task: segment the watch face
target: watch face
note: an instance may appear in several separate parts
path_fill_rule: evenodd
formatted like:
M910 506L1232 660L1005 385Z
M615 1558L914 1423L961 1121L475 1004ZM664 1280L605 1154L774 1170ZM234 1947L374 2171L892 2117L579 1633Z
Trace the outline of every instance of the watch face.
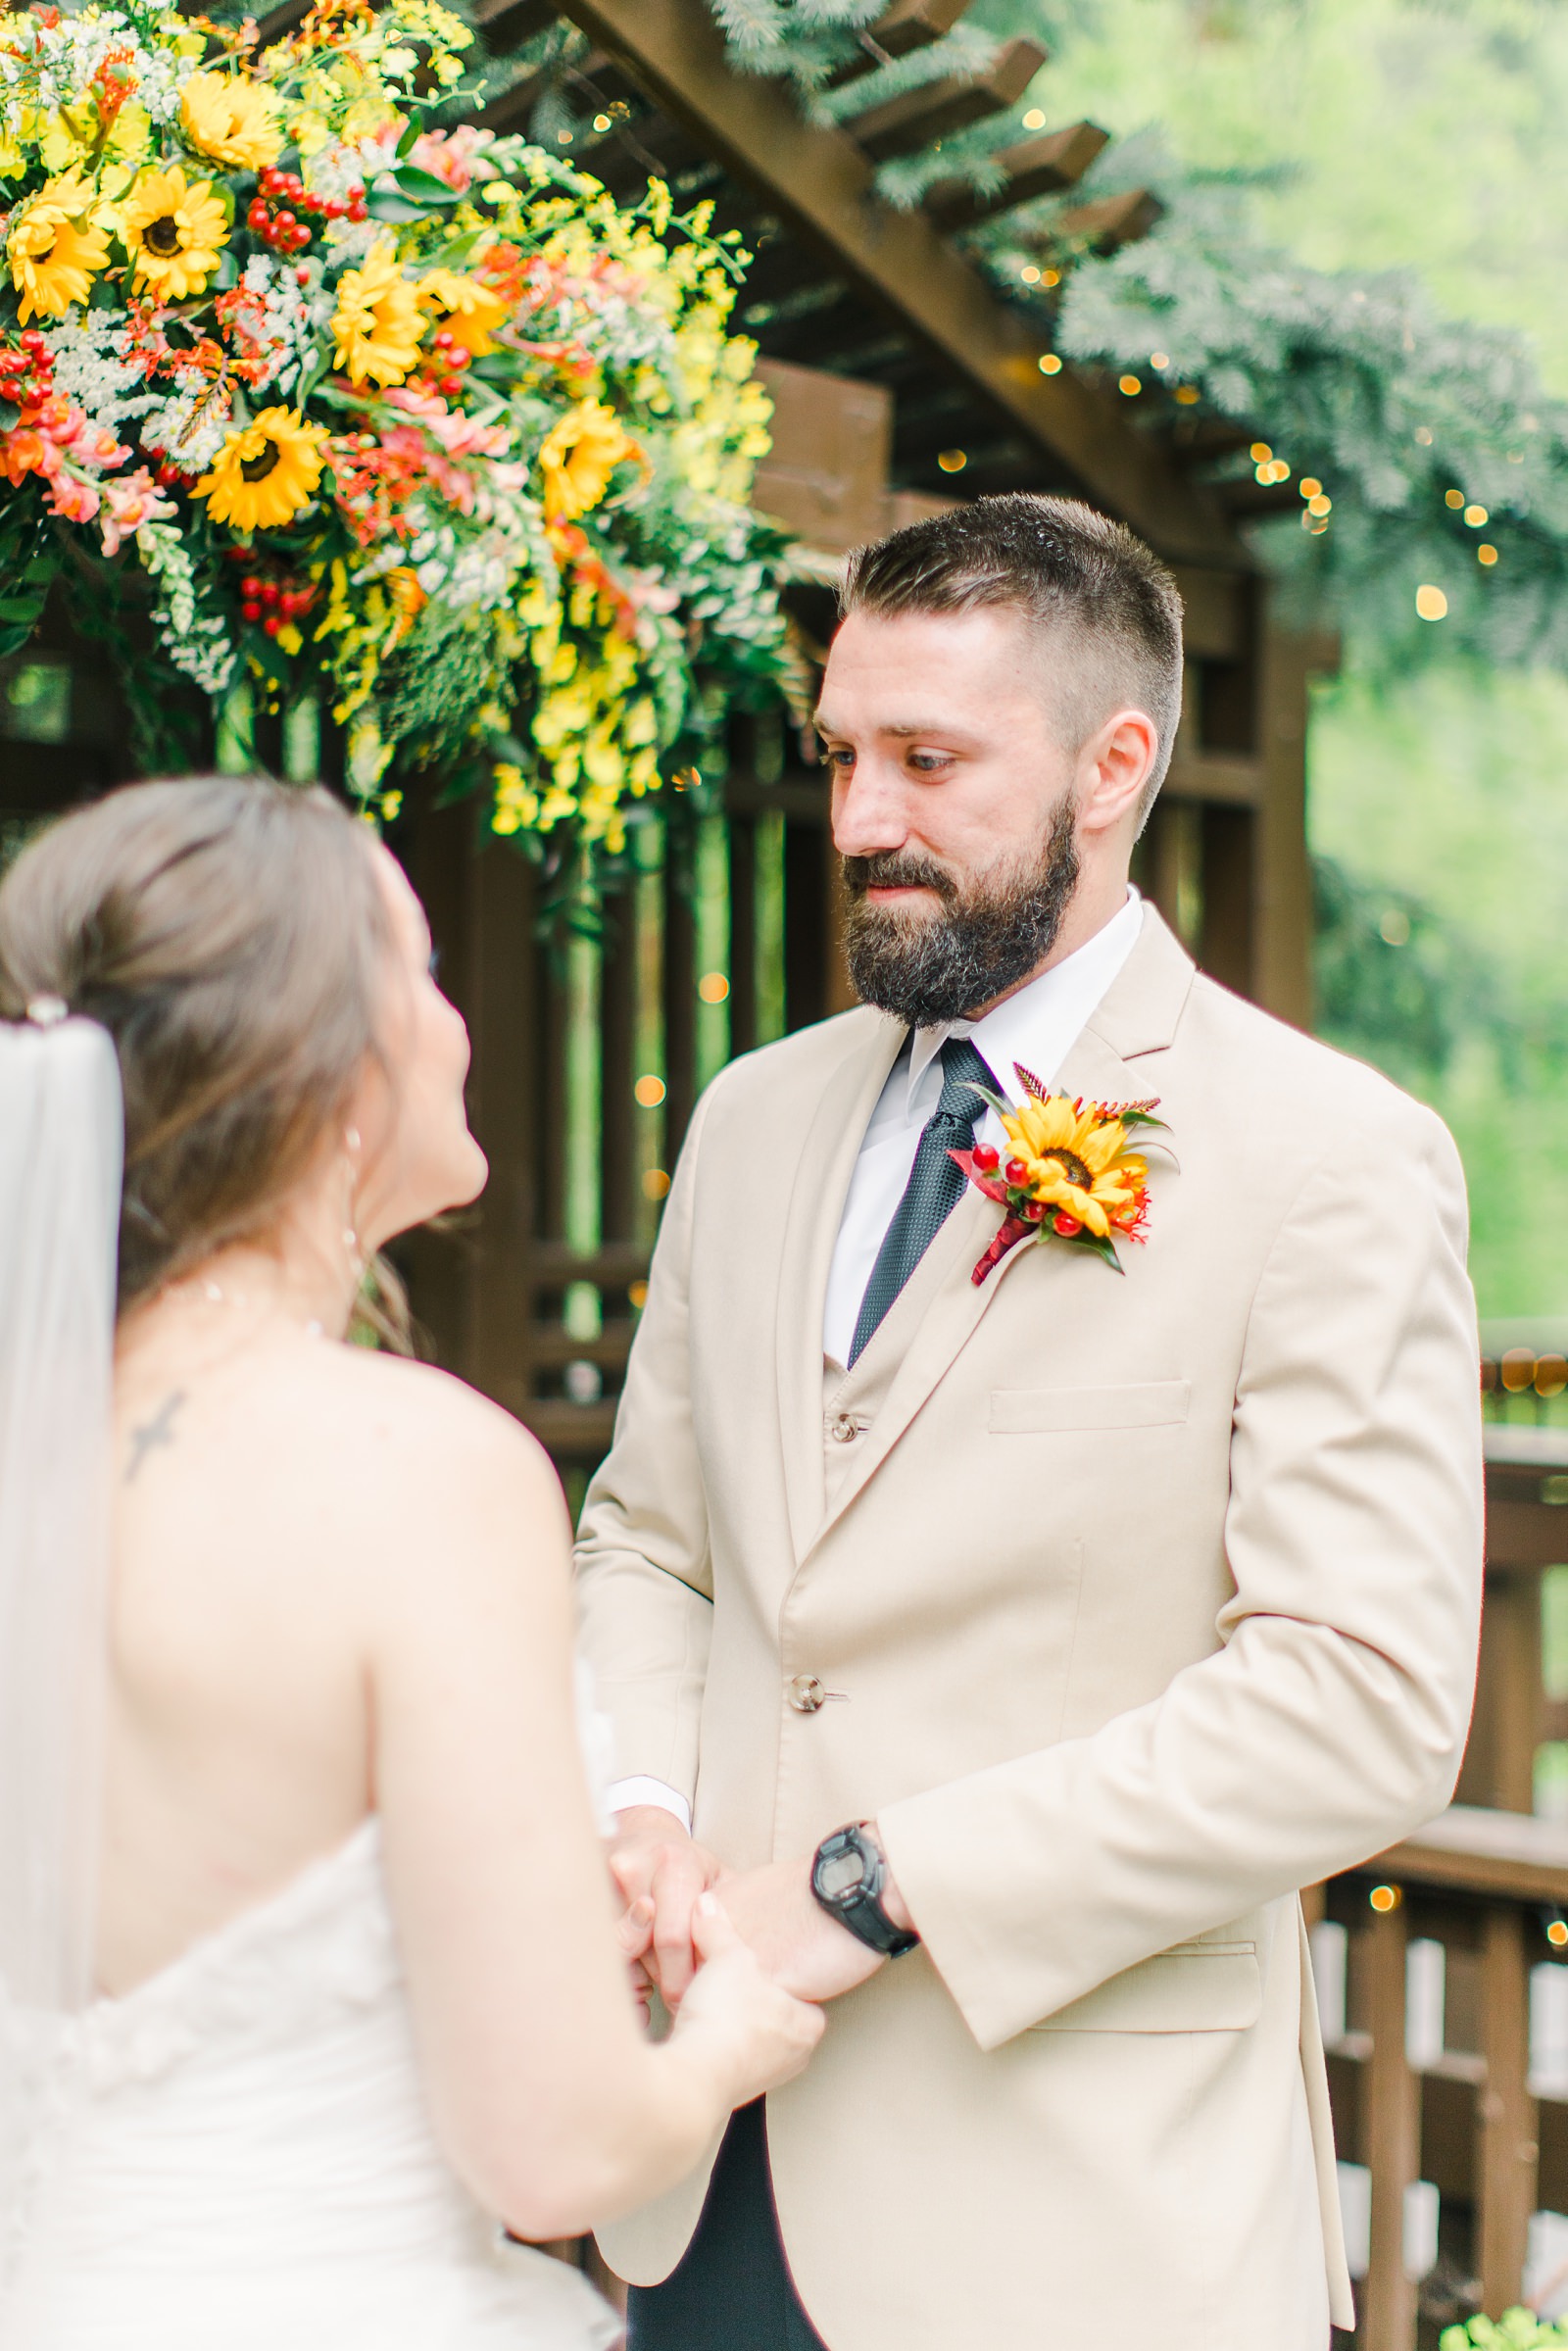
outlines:
M863 1883L864 1871L862 1856L852 1848L822 1860L818 1870L818 1884L823 1894L829 1899L838 1899L858 1888Z

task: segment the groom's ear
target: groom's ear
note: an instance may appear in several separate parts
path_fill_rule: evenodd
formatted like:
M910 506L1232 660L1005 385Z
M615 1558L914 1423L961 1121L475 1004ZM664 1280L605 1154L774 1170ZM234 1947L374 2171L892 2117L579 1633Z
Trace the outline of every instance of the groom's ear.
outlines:
M1161 748L1157 727L1148 713L1133 707L1115 711L1085 743L1079 756L1076 783L1080 833L1104 834L1125 824L1131 832L1137 827L1149 780L1155 770Z

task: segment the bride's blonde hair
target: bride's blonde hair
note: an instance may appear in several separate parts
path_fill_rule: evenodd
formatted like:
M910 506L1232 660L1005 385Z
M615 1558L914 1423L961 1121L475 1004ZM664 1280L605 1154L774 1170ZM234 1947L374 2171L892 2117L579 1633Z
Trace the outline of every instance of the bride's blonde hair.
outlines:
M376 1012L391 932L365 827L326 793L251 777L204 776L130 786L58 820L24 849L0 884L0 1015L19 1019L36 1000L54 998L107 1029L118 1053L124 1102L125 1147L119 1275L122 1312L222 1247L269 1231L333 1127L342 1125L367 1063L377 1052Z

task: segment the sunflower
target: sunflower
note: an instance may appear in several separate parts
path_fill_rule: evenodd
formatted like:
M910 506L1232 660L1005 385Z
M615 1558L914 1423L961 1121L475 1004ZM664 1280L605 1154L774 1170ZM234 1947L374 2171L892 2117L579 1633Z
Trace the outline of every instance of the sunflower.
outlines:
M1080 1103L1065 1096L1030 1097L1015 1109L1003 1110L1000 1117L1017 1155L1004 1169L1007 1183L1027 1192L1034 1201L1104 1242L1113 1228L1131 1232L1142 1213L1148 1175L1147 1160L1124 1150L1128 1130L1119 1117L1106 1115L1102 1105Z
M134 283L147 286L163 301L179 301L201 290L217 268L227 236L228 220L224 206L205 180L187 186L183 171L176 165L166 171L144 171L120 209L121 238L134 259Z
M24 326L32 317L62 318L73 305L87 303L93 277L109 263L109 240L98 220L94 190L74 170L51 179L16 211L7 241L13 283L20 297L19 322Z
M507 316L508 306L502 296L478 278L438 268L427 272L419 282L417 292L418 303L443 315L445 330L474 358L485 358L495 349L491 334Z
M262 412L250 425L231 427L210 471L195 486L194 496L207 498L209 514L215 522L231 524L239 532L272 528L289 520L315 494L322 468L321 445L328 437L325 427L303 422L300 412L275 405Z
M181 87L180 123L188 140L203 156L234 168L258 171L274 163L282 150L284 134L278 106L270 92L239 77L213 72L199 72L188 76Z
M356 388L368 378L379 385L400 384L416 363L426 322L420 315L416 290L402 274L391 238L382 238L374 245L361 268L346 271L338 287L338 305L331 322L336 341L334 366L345 369Z
M611 410L595 398L580 403L557 423L538 452L545 484L545 511L549 521L569 521L601 503L616 465L640 453Z

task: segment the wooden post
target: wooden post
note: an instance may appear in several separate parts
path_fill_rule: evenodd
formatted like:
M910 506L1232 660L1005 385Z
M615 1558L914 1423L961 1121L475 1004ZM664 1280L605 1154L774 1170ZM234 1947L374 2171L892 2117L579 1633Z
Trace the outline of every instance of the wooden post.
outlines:
M1419 2173L1419 2082L1405 2062L1405 2013L1406 1915L1402 1905L1375 1915L1364 1932L1368 1976L1368 2019L1372 2039L1366 2107L1367 2156L1372 2176L1370 2263L1366 2284L1365 2330L1369 2351L1414 2351L1417 2309L1416 2286L1405 2275L1403 2252L1404 2190Z
M1474 1718L1462 1771L1459 1801L1522 1813L1533 1813L1535 1757L1544 1730L1540 1582L1535 1573L1524 1571L1487 1574L1481 1655Z
M1310 1028L1312 1016L1311 959L1312 914L1311 872L1305 833L1305 769L1309 676L1335 667L1337 650L1331 638L1290 636L1264 621L1261 640L1260 747L1264 780L1257 829L1254 979L1250 993L1267 1009L1302 1028Z
M533 1309L530 1282L534 1214L534 1148L550 1112L538 1080L537 953L533 934L534 871L523 857L500 842L491 842L477 854L470 903L473 914L468 1008L474 1053L471 1094L475 1131L489 1160L492 1174L482 1202L479 1251L470 1276L467 1375L491 1397L521 1416L528 1392L529 1341Z
M1480 2268L1485 2310L1494 2318L1519 2301L1521 2293L1529 2220L1534 2209L1539 2149L1536 2101L1529 2094L1529 1985L1522 1912L1510 1904L1490 1906L1485 1916L1482 1955L1482 2040L1487 2072L1481 2098L1480 2197Z

